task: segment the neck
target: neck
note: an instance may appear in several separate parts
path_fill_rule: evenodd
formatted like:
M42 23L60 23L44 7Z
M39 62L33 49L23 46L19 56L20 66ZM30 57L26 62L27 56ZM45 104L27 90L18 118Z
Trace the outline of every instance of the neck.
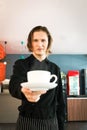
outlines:
M33 52L34 57L40 61L42 61L48 56L46 55L35 55Z

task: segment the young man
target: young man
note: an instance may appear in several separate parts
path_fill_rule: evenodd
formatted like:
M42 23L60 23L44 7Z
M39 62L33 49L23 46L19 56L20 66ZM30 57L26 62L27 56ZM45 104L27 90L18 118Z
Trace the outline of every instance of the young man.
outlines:
M65 117L64 104L62 89L61 77L60 73L60 69L56 64L52 62L47 59L48 54L50 54L51 53L50 48L51 50L52 38L50 34L50 33L46 27L42 26L37 26L33 28L29 34L28 39L27 45L28 49L33 53L30 56L25 59L17 60L15 63L13 71L13 76L12 74L11 79L9 85L9 90L12 96L21 100L22 102L18 109L19 111L19 115L18 117L16 130L64 130L64 121ZM51 89L47 91L44 90L40 91L31 91L30 89L22 87L20 84L23 82L27 82L27 72L33 70L46 70L51 72L51 74L55 74L58 78L57 83L58 84L56 88Z

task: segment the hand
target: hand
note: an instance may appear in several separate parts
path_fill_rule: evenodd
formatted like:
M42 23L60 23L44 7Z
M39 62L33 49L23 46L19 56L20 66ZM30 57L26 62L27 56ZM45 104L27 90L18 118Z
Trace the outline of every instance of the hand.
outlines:
M41 95L46 93L46 91L45 90L39 91L31 91L31 90L27 88L23 88L22 86L21 91L25 96L29 102L35 102L39 101Z

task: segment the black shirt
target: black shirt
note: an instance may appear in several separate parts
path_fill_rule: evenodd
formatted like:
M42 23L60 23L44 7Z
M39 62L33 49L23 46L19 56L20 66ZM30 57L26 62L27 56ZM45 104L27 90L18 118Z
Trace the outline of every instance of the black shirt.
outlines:
M11 79L9 85L9 90L12 96L14 97L22 100L22 102L21 106L18 107L19 111L22 116L25 116L33 118L46 119L54 118L56 115L57 117L60 129L61 130L63 130L64 122L64 117L65 119L64 112L64 103L62 89L61 77L60 72L60 68L55 64L47 59L47 58L41 62L38 60L32 55L31 54L28 58L19 60L16 61L13 70L13 76L12 74ZM58 79L57 81L58 85L56 88L49 90L48 90L46 94L41 95L41 96L39 101L35 103L29 102L21 92L21 88L20 83L25 82L27 82L27 72L32 70L46 70L51 72L51 74L53 74L57 75Z

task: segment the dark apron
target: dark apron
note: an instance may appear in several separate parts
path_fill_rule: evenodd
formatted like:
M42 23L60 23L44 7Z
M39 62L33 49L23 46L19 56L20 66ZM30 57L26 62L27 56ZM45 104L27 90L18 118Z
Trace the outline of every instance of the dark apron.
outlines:
M31 119L27 117L25 117L19 116L17 121L16 130L59 130L58 127L58 123L57 118L51 119L45 119L47 120L43 119L44 120L38 119Z

